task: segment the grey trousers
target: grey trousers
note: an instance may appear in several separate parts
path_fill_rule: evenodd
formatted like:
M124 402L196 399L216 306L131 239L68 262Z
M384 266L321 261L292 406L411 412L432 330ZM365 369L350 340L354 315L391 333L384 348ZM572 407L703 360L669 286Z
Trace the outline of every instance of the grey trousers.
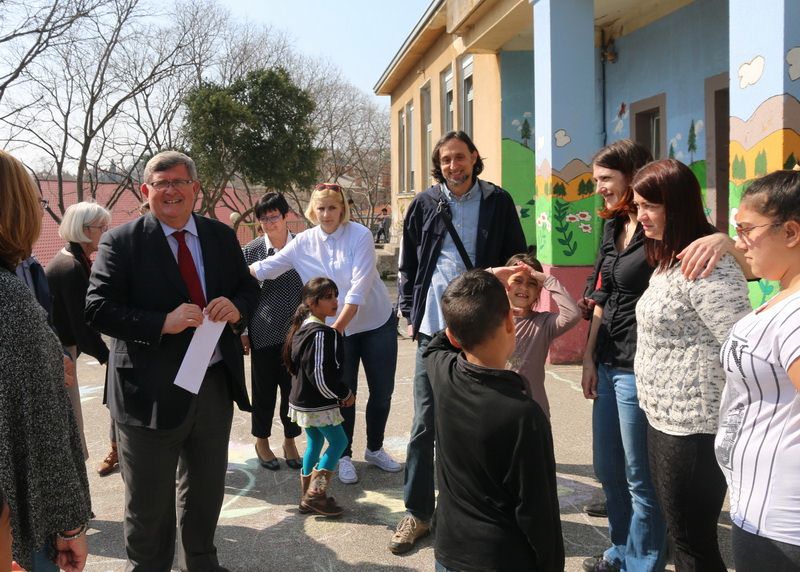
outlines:
M183 572L210 572L219 568L214 536L223 500L228 457L228 447L233 411L231 394L224 367L220 365L209 369L184 421L174 430L151 429L117 422L118 451L125 492L124 532L128 562L126 570L140 572L168 572L172 567L176 536L176 519L180 534L178 567ZM176 504L176 469L178 482Z

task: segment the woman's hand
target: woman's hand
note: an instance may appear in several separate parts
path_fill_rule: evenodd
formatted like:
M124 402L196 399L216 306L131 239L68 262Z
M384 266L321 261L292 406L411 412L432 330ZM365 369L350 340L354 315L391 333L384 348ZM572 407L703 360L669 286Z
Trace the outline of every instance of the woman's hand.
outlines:
M681 273L689 280L693 280L699 277L705 278L710 275L723 255L731 249L732 239L723 233L719 232L696 239L685 248L676 256L681 262Z
M249 354L251 349L250 340L248 335L245 334L240 336L242 345L243 347L243 352L244 356Z
M596 303L592 298L582 297L577 303L578 308L584 320L591 320L593 315L594 309Z
M63 357L64 375L64 386L68 388L74 384L75 380L75 365L74 361L70 357L65 354Z
M597 390L597 375L596 366L591 356L584 356L582 377L581 382L583 393L585 399L595 399L598 397Z
M55 548L57 553L55 561L59 568L69 572L81 572L85 566L88 554L88 541L85 533L74 539L67 540L56 537L55 542Z
M348 397L340 402L340 406L343 407L350 407L354 405L355 403L356 398L355 394L351 393L350 393Z

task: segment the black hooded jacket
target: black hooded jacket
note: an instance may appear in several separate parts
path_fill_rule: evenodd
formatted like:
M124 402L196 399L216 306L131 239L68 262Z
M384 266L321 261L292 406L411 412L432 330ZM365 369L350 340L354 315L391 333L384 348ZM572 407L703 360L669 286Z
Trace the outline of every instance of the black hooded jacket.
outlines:
M349 398L350 389L342 382L343 344L342 336L334 329L322 323L311 321L303 324L292 337L291 358L296 373L292 378L292 387L289 399L291 406L298 411L310 412L323 411L339 407L339 402Z

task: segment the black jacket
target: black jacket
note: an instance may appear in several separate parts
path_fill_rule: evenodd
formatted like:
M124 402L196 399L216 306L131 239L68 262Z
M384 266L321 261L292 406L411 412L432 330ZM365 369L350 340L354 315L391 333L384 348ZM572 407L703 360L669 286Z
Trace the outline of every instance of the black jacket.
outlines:
M401 313L413 327L415 336L422 321L428 291L447 231L437 203L445 197L438 183L416 196L409 206L404 219L402 243L399 262L398 303ZM475 267L483 268L503 265L511 256L526 251L526 241L512 197L503 189L485 181L478 179L482 193L477 234Z
M292 376L292 386L289 401L294 409L307 412L322 411L339 407L339 401L347 399L350 394L349 388L342 382L343 338L337 331L329 326L314 321L300 327L292 338L291 359L297 373Z
M437 443L436 462L439 491L436 519L435 558L447 567L466 572L513 571L563 572L565 559L558 501L552 436L549 422L540 406L526 395L524 378L511 371L490 369L471 364L448 341L441 331L431 341L423 355L434 393L436 406L435 426Z
M195 395L173 384L195 330L191 327L175 335L160 333L167 314L183 303L190 302L189 293L161 225L152 213L104 233L93 267L86 302L86 318L91 326L113 338L107 373L107 402L113 419L118 422L158 429L171 429L180 426ZM258 298L258 283L250 274L234 231L224 223L194 214L205 268L206 295L209 301L221 296L228 297L243 317L235 327L225 326L218 342L233 399L242 411L251 411L245 383L243 354L240 335Z

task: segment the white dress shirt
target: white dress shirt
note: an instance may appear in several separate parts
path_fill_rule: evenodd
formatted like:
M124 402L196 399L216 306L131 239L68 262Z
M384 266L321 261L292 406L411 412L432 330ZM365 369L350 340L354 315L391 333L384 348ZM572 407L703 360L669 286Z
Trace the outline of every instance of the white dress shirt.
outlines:
M385 324L391 314L392 310L387 289L378 274L372 233L365 226L352 222L341 224L332 234L325 233L318 225L299 234L275 255L250 265L259 280L272 279L293 268L298 272L304 284L314 277L324 276L332 279L338 287L339 313L345 304L358 305L358 311L345 330L347 336L376 329Z

